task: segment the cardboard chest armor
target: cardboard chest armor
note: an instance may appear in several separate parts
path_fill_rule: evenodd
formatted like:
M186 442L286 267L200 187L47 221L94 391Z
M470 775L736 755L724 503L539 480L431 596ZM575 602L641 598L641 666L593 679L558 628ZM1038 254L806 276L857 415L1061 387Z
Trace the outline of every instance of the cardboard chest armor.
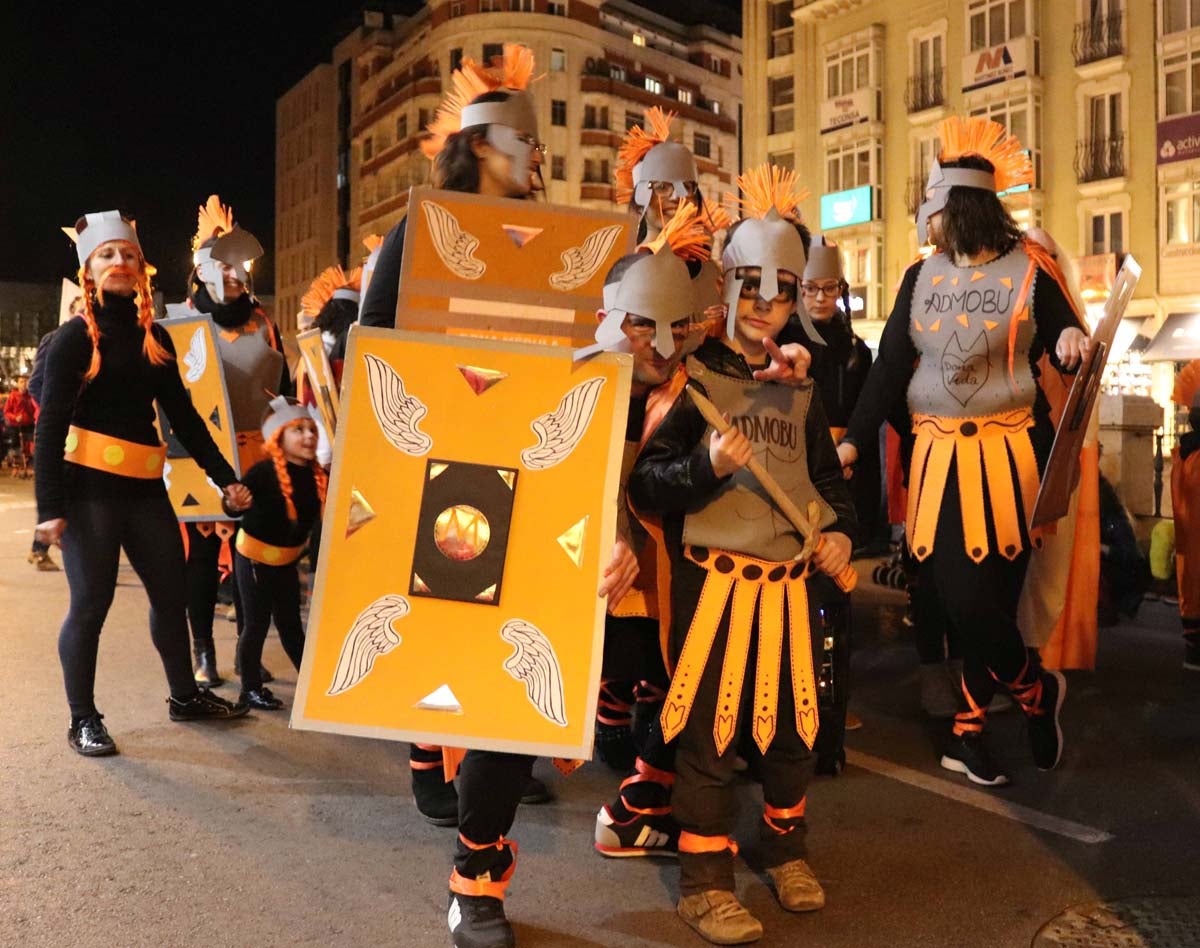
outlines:
M696 357L687 359L687 374L705 387L709 397L755 444L755 454L802 511L809 501L817 501L821 509L821 527L827 527L837 519L831 507L823 500L809 479L805 435L806 418L813 391L811 384L798 388L733 378L707 369ZM701 511L685 516L683 541L689 545L734 551L773 562L788 561L800 553L804 543L788 520L774 507L751 473L744 469L736 473ZM704 434L705 445L710 430Z
M258 431L267 404L268 392L273 394L278 389L283 367L284 356L272 347L270 323L256 314L242 327L231 330L217 329L217 340L236 431Z
M1028 306L1033 291L1032 282L1025 284L1032 263L1020 248L978 267L955 267L943 253L932 256L922 267L913 294L910 335L921 358L908 390L909 409L914 413L954 418L984 416L1033 406L1037 387L1027 358L1034 336L1034 325Z

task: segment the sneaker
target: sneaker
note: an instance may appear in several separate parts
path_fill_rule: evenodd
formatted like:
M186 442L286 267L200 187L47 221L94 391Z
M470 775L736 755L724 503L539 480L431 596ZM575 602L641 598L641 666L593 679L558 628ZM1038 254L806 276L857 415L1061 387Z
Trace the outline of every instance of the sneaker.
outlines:
M1009 782L1008 777L1000 771L988 752L981 736L975 735L956 735L952 734L940 762L942 767L948 770L966 775L971 782L984 786L1002 786Z
M633 733L630 726L614 725L597 722L595 726L595 738L594 745L597 756L613 770L623 774L632 768L636 755Z
M260 688L240 691L239 702L260 710L281 710L284 706L283 702L278 698L265 685Z
M1183 663L1183 669L1193 671L1200 671L1200 632L1194 633L1185 633L1184 637L1185 647L1185 655Z
M103 716L97 712L68 727L68 745L79 754L89 757L107 756L118 753L115 743L102 723Z
M236 705L214 694L206 688L200 688L193 696L185 700L181 700L171 697L167 699L170 719L174 721L192 721L214 719L229 719L242 717L248 713L249 706L240 701Z
M678 915L703 938L713 944L722 945L733 945L749 943L759 940L763 934L762 924L743 906L733 892L713 889L692 895L681 896L677 908Z
M545 783L536 777L531 776L520 799L520 804L537 805L548 803L554 801L554 796Z
M60 571L60 566L52 559L47 551L35 552L31 551L27 556L27 562L31 563L39 571Z
M767 872L774 883L777 897L782 907L791 912L802 912L813 911L823 908L826 900L824 890L804 859L796 859L775 867L767 868Z
M459 801L454 783L445 781L443 768L439 766L433 769L423 770L412 769L412 787L414 802L418 811L427 821L436 826L457 826Z
M629 821L622 823L617 821L608 805L604 805L597 814L594 837L594 848L603 856L615 858L650 856L674 857L678 855L678 844L679 828L669 816L649 816L635 813Z
M1066 690L1066 680L1060 671L1042 672L1042 690L1039 706L1027 719L1031 749L1036 766L1043 771L1051 770L1057 765L1061 757L1063 743L1060 719L1060 713Z
M503 900L488 896L467 896L451 891L449 897L447 920L454 948L515 948L515 936L505 914Z

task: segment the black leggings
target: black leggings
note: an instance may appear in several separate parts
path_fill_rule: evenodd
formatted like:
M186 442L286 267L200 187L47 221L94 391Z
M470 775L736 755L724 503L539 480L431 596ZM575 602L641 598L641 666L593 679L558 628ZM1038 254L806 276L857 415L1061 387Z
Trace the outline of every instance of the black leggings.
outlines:
M146 498L73 498L68 501L65 530L62 539L63 563L70 589L70 608L59 635L59 652L70 711L76 720L95 713L94 688L100 634L114 596L121 549L144 584L150 603L149 621L152 640L161 658L172 697L185 700L196 692L188 648L188 632L185 608L186 591L183 548L175 515L165 491Z
M261 689L261 659L263 646L273 618L285 651L298 671L302 660L305 636L300 613L300 583L297 565L269 566L255 562L235 551L236 590L240 600L239 611L244 623L238 642L238 663L241 669L241 682L243 691Z
M454 864L460 876L473 879L490 872L493 881L497 881L514 859L508 846L498 848L494 845L511 830L521 798L531 777L534 757L509 753L469 750L461 764L459 784L459 820L460 838L457 844ZM464 844L463 838L486 848L474 849Z
M936 530L934 551L920 566L920 583L923 591L936 599L953 629L958 631L964 666L963 681L976 704L986 709L996 690L996 678L1010 684L1019 677L1029 656L1016 620L1018 605L1029 557L1028 542L1016 559L1008 560L998 553L994 527L985 491L985 505L990 553L977 565L968 557L965 549L960 498L955 468L952 464L944 494Z
M220 578L218 563L223 540L214 532L205 538L194 523L187 523L188 545L186 568L187 594L187 615L196 649L212 645L214 616ZM238 603L237 578L235 569L232 578L235 609ZM242 632L243 618L240 609L237 609L237 627L239 638Z

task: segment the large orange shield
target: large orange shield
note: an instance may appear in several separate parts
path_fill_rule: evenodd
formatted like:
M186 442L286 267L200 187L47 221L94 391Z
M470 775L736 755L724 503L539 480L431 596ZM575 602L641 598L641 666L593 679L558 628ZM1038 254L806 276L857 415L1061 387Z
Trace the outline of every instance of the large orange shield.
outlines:
M161 320L160 324L170 335L176 351L176 365L195 408L204 420L213 439L237 474L241 476L236 440L220 356L216 346L214 324L207 314ZM158 416L160 430L169 450L164 467L164 478L174 510L181 521L213 521L230 519L221 506L222 494L172 433L169 421L160 409Z
M359 328L350 336L318 577L292 719L295 727L408 741L574 758L590 757L600 669L605 605L596 593L615 538L616 503L630 383L630 356L606 354L582 363L560 348L490 340Z
M580 347L593 343L604 278L613 263L632 250L636 221L628 215L416 187L410 193L396 320L397 328L442 332Z

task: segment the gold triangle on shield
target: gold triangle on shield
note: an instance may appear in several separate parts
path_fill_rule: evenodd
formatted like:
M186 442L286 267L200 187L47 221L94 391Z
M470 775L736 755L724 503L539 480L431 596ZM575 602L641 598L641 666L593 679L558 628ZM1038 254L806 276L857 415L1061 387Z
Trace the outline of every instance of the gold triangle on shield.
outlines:
M567 555L578 568L582 568L584 555L584 547L586 536L586 529L589 517L585 516L557 537L557 541Z
M476 395L481 395L492 387L508 377L508 373L482 367L466 365L458 365L457 368Z
M352 487L350 498L350 506L347 521L346 537L348 538L376 517L376 513L359 489Z
M521 249L537 237L543 232L543 228L504 224L502 228L507 235L518 249Z

